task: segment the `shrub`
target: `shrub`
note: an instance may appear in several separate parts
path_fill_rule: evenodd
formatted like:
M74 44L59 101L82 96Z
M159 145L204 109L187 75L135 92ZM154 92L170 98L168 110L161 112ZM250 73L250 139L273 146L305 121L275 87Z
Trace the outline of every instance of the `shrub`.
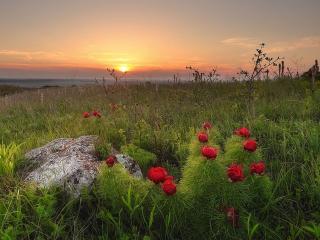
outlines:
M183 196L189 207L186 211L186 214L193 219L189 225L191 232L198 232L207 233L200 237L207 238L232 236L234 237L244 233L243 228L245 220L249 211L254 211L256 206L262 207L254 202L261 197L257 202L262 202L270 197L270 179L265 175L258 176L250 175L250 164L261 161L261 155L259 151L249 152L244 149L243 142L247 140L240 136L233 136L228 139L226 143L225 152L222 151L220 146L215 143L219 139L220 133L215 129L211 129L209 133L209 142L204 144L196 139L192 140L190 147L190 155L186 164L182 172L182 177L179 190ZM231 182L228 179L227 169L233 164L238 164L239 168L244 169L244 174L245 178L238 178L239 182ZM208 159L201 155L200 149L204 145L210 145L220 149L219 153L216 159ZM230 216L233 224L228 224ZM229 217L230 208L233 212Z
M195 238L205 238L234 237L246 234L245 224L249 216L257 223L255 212L260 210L264 207L264 203L269 200L272 188L271 180L264 173L265 164L261 162L261 154L259 150L250 149L251 153L245 149L243 143L246 139L241 136L232 136L226 141L225 153L218 143L221 142L221 136L217 128L205 129L209 141L199 141L198 135L192 139L189 149L190 154L182 171L182 176L177 186L177 193L171 191L168 197L161 189L162 183L153 183L148 180L138 179L130 175L120 164L116 164L112 167L104 167L98 180L95 190L100 205L98 206L100 219L119 237L121 233L126 232L130 229L137 229L138 234L148 234L154 237L154 233L148 226L148 221L140 221L146 219L152 215L152 219L157 222L157 233L164 237L171 238L182 235L184 239ZM233 164L237 164L243 171L237 181L231 182L227 170ZM125 145L122 150L138 159L146 152L133 145ZM147 154L149 160L144 160L144 169L156 158L151 154ZM174 186L172 180L166 180L166 184L171 184L170 187ZM179 228L179 232L174 231L172 224ZM111 217L116 217L118 221L110 221ZM250 232L251 236L259 232ZM202 149L206 146L206 152Z

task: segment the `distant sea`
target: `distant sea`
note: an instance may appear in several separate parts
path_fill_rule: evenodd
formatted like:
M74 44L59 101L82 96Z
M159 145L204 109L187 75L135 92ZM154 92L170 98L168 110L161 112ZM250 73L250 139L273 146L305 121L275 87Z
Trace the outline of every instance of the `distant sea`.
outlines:
M0 78L0 85L9 85L22 87L27 88L32 88L51 87L58 86L60 87L69 86L73 86L94 85L98 83L93 79L10 79ZM147 82L146 80L128 79L129 80L122 81L120 82L125 82L129 84L132 84L140 82ZM154 80L149 80L148 82L166 83L168 81L162 80L156 80L152 79ZM111 80L106 80L106 84L111 84L115 81Z

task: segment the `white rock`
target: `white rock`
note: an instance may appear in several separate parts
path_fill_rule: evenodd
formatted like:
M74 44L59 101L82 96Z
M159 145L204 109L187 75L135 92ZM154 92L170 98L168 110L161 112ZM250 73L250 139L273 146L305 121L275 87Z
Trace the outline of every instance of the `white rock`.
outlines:
M99 168L104 162L98 161L94 145L98 137L96 136L82 136L76 139L70 138L65 138L57 139L49 143L42 147L34 149L24 155L34 167L34 170L28 174L25 180L36 183L39 187L49 187L54 185L63 186L68 191L77 196L79 195L82 188L85 187L90 187L96 178ZM125 167L129 172L129 173L138 178L142 178L143 176L139 166L131 157L121 154L115 154L117 161Z
M83 136L76 139L66 138L57 139L49 143L42 147L32 150L25 155L32 165L39 166L27 176L25 180L34 182L41 187L48 187L54 185L64 186L68 190L77 195L79 194L82 187L89 186L93 183L97 173L98 167L101 164L96 157L94 144L97 139L97 136Z

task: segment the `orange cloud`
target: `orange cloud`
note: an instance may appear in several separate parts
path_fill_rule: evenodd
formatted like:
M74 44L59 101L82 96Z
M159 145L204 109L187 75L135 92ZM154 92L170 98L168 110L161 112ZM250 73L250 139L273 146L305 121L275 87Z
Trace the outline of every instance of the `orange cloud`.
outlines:
M277 53L291 51L299 49L310 48L320 48L320 36L307 36L309 37L305 37L290 41L276 41L269 44L268 43L267 47L270 45L274 46L270 48L269 47L268 52L273 53ZM230 38L222 40L221 43L226 44L224 45L236 46L249 49L255 49L259 43L261 43L262 42L254 38L234 37L235 38Z
M230 38L222 40L221 43L227 45L242 47L247 48L251 48L249 49L256 47L258 43L256 42L258 41L252 38L234 37L235 38Z
M285 52L290 51L307 48L320 48L320 36L313 36L309 37L307 37L301 38L293 41L283 42L279 42L274 44L272 44L276 46L271 48L270 47L269 52L277 53L278 52Z
M61 58L64 56L63 53L59 52L53 52L35 51L28 51L10 50L0 50L0 57L4 56L5 57L11 57L18 58L20 59L29 61L39 59L56 59Z

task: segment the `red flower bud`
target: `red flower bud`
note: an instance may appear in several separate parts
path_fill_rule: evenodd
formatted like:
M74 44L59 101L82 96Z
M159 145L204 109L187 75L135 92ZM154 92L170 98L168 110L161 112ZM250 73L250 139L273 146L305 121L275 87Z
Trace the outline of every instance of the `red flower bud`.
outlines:
M263 175L265 171L265 163L262 161L261 161L257 163L252 163L250 166L250 173L253 174Z
M117 160L116 156L112 155L108 157L107 158L105 161L108 166L109 167L113 167L113 166L117 161Z
M162 187L162 189L165 193L166 195L170 196L175 194L176 192L176 184L173 183L171 179L170 181L169 179L165 181L164 182L161 187Z
M202 143L208 142L208 135L206 133L202 132L198 133L198 140Z
M217 157L218 153L218 149L213 147L208 146L204 146L203 148L202 146L201 152L203 156L209 159L215 159Z
M227 170L227 174L229 178L230 181L233 182L243 181L244 180L244 176L242 166L237 164L233 164L229 166Z
M118 106L118 105L114 103L110 103L109 106L113 112L114 111L117 110Z
M93 110L92 115L98 118L100 118L101 117L101 113L98 111L94 111Z
M243 128L236 129L234 133L236 133L234 134L242 137L249 138L250 136L250 132L247 128L243 127Z
M255 140L249 139L243 142L244 151L245 150L251 152L255 152L257 148L257 144Z
M88 112L83 112L83 114L82 114L84 118L89 118L90 117L90 113Z
M239 225L239 215L237 210L233 207L230 207L226 209L226 213L228 222L234 227L238 227Z
M209 122L205 122L203 123L203 127L206 131L207 130L212 128L212 124Z
M147 176L149 179L150 180L157 184L161 182L164 182L166 177L168 174L165 168L161 167L151 167L148 171Z

